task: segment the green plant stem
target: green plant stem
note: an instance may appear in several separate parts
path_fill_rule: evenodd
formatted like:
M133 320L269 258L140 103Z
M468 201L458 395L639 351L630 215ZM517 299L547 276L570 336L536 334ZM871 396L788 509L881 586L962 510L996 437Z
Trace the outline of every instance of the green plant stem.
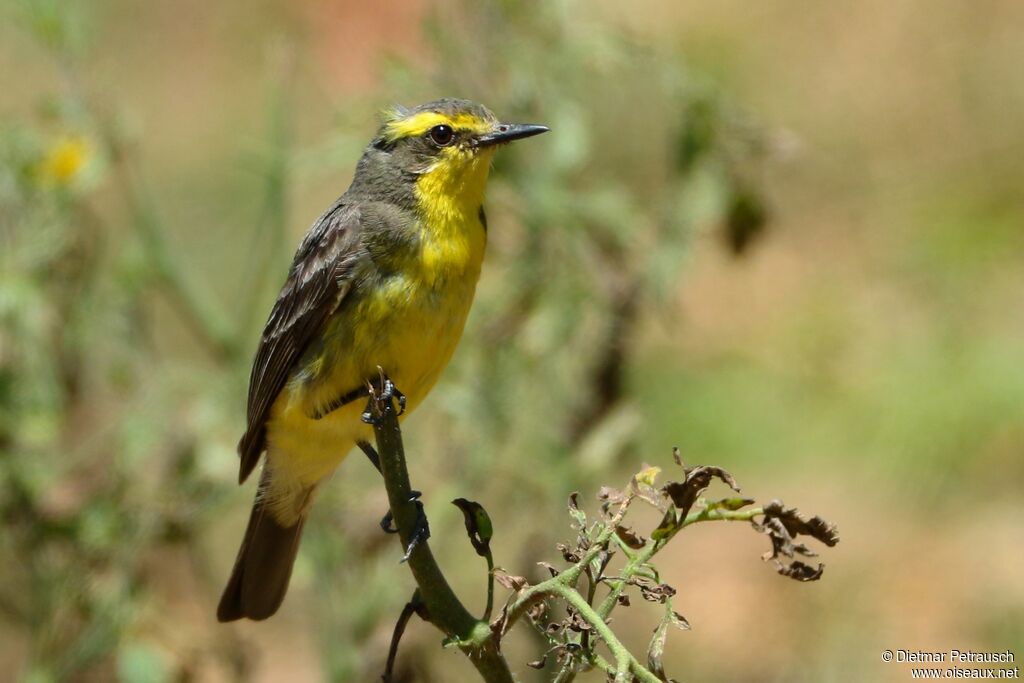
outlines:
M487 600L483 620L489 622L493 611L495 578L494 575L494 565L492 552L488 551L486 555L486 559L488 568L488 583Z
M708 521L744 521L748 522L755 518L764 514L764 510L760 507L743 510L731 510L720 508L705 509L689 514L680 527L680 529L696 523Z
M509 608L506 624L506 630L512 626L522 615L530 605L538 599L552 592L551 588L556 585L574 587L587 566L596 558L615 534L615 528L625 516L630 500L625 500L613 517L605 524L603 529L592 542L590 547L580 560L555 576L528 588L521 593Z
M427 541L423 540L417 544L409 555L408 564L418 587L430 621L465 652L483 680L489 683L513 683L512 674L504 657L500 652L495 638L488 623L477 619L470 614L455 594L438 566ZM383 476L391 510L403 548L408 547L420 513L413 498L398 419L391 399L381 400L375 397L370 401L381 471Z
M598 556L603 548L616 536L614 530L624 517L632 499L626 499L591 544L589 549L580 560L556 576L528 588L517 598L509 608L505 626L506 631L516 622L533 602L547 595L554 594L561 589L569 590L578 595L574 587L585 570ZM576 674L570 659L563 666L554 679L554 683L566 683L573 680ZM595 662L606 671L614 672L613 667L595 657Z
M560 583L550 585L548 594L557 596L573 607L590 625L602 639L615 658L616 683L627 683L630 679L626 677L631 674L643 683L660 683L657 677L637 661L609 627L605 621L594 609L579 592L573 588Z

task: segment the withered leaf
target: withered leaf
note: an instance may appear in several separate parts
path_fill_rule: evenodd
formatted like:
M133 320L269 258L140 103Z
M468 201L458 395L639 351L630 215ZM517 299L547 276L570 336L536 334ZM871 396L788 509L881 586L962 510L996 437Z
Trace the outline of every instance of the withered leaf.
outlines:
M817 553L810 549L809 547L802 543L795 543L793 546L794 553L807 557L816 557Z
M778 572L783 576L802 582L806 582L819 580L823 574L824 564L820 564L816 567L812 567L798 560L787 565L781 562L776 562Z
M630 548L635 549L642 549L646 544L646 540L640 535L636 533L629 528L621 525L620 525L615 528L615 532L619 539Z
M764 508L766 520L772 518L778 519L792 538L801 535L810 536L830 547L834 546L840 541L836 526L817 516L808 518L795 508L788 508L779 500L772 500Z
M675 679L670 679L665 672L662 659L664 653L669 625L673 625L681 628L688 629L689 625L684 618L673 610L669 600L666 604L665 614L659 624L655 629L647 652L647 668L661 681L668 683L675 683Z
M680 512L680 518L684 518L700 495L710 484L713 478L718 478L735 491L740 491L739 487L734 478L726 471L721 468L712 466L698 466L686 469L686 481L678 482L670 482L661 489L672 501L675 506Z
M573 564L579 562L581 558L579 554L573 550L567 545L563 543L557 543L556 548L562 555L565 561Z
M618 605L625 607L630 607L630 601L628 595L624 594L621 594L616 598Z
M663 666L662 659L664 652L667 636L667 623L664 619L656 628L648 648L647 657L647 668L657 677L659 681L667 682L669 680Z
M781 555L791 558L794 556L795 550L792 537L779 519L771 517L766 519L760 524L753 522L751 523L756 530L769 536L772 544L772 550L763 556L764 560L774 559Z
M579 492L574 492L569 496L568 503L568 510L570 514L577 523L578 527L581 531L586 528L587 520L585 513L579 508Z
M818 517L808 518L803 515L795 508L788 508L780 501L774 500L764 507L764 518L761 523L751 522L754 529L769 536L772 544L771 551L764 554L763 559L774 561L778 572L782 575L800 581L816 581L822 576L824 565L813 567L800 561L794 561L788 564L782 561L779 557L792 558L797 555L806 556L815 556L814 552L803 543L796 543L794 539L800 535L811 536L830 547L838 543L839 537L835 526Z
M651 533L651 538L656 541L666 537L675 530L678 525L679 521L673 508L669 507L666 511L660 523Z
M628 497L620 490L610 486L601 486L597 495L598 500L614 504L623 503Z
M538 624L543 622L546 618L548 611L547 604L541 599L530 604L526 611L526 613L529 619Z
M665 601L675 595L676 591L672 586L662 583L657 583L648 579L640 577L635 577L628 582L635 585L639 588L642 597L647 601L659 603L665 603Z
M672 624L681 630L691 630L691 626L686 618L677 612L670 610L670 620Z
M500 644L501 639L509 627L510 608L515 600L511 597L503 606L497 617L490 623L490 629L493 635L496 644Z
M547 658L547 653L538 660L527 662L527 666L531 668L539 670L544 668Z
M558 576L560 572L551 564L545 561L540 561L536 563L542 567L548 570L552 577Z
M565 628L577 632L587 632L592 629L592 625L587 621L576 611L572 609L567 609L568 617L564 622Z
M599 581L603 579L605 571L615 553L613 550L601 550L591 564L589 569L591 577L595 580Z
M512 575L499 568L495 568L493 574L496 581L502 586L507 589L515 591L519 591L529 585L527 579L521 576Z

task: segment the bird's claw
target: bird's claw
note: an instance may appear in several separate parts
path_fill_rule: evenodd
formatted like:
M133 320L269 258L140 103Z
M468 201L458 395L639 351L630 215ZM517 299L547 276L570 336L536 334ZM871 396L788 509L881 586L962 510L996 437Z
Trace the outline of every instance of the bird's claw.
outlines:
M397 416L401 416L405 412L407 401L406 397L387 376L382 375L379 392L372 385L369 392L370 398L366 408L361 417L362 421L367 424L373 425L377 425L377 420L373 415L373 401L384 401L389 402L393 399L397 400L398 406Z
M408 561L412 553L417 545L427 540L430 536L429 526L422 502L418 500L413 500L416 506L417 512L413 530L410 537L405 553L399 563L404 563Z
M382 530L387 534L393 534L398 533L398 528L394 524L394 520L393 515L390 510L382 517L379 524Z
M401 415L405 412L407 400L405 395L401 392L389 378L385 376L383 379L383 385L380 395L380 399L387 401L393 398L397 400L398 404L398 410L397 415Z
M409 497L409 501L415 503L417 512L412 533L409 538L409 542L400 563L408 561L415 547L422 542L427 540L430 535L429 526L422 502L418 499L422 496L420 491L412 490ZM380 527L385 533L392 534L398 533L398 529L394 522L394 516L390 510L380 521Z

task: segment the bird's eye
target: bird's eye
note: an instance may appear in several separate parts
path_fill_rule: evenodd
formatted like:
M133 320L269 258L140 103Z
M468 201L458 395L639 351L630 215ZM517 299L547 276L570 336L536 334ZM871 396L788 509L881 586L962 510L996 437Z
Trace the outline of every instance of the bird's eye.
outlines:
M429 132L430 139L437 145L442 147L451 144L455 137L453 129L449 126L444 124L432 127Z

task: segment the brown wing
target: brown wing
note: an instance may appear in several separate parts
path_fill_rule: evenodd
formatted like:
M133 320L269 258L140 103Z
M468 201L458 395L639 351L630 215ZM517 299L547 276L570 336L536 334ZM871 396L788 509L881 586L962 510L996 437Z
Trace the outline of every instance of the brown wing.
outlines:
M279 295L265 326L251 371L247 415L247 429L239 443L240 464L239 483L243 482L255 467L265 447L265 424L271 407L287 381L296 363L311 340L338 306L351 287L354 266L364 254L359 245L359 208L339 201L317 220L298 248L288 278Z

